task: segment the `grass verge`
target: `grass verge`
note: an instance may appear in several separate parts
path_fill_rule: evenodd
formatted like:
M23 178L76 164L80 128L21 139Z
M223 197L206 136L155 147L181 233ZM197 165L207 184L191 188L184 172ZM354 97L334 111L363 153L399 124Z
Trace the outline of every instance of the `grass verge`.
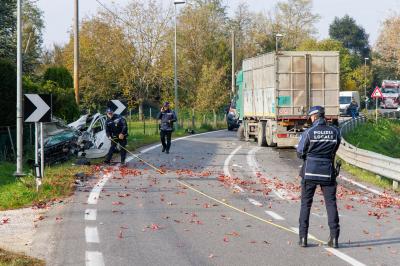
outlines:
M45 177L39 191L36 191L36 185L34 177L29 175L18 180L17 181L13 175L15 168L14 164L7 162L0 162L0 210L15 209L34 205L43 202L47 202L71 195L74 189L75 174L79 172L90 172L90 167L86 166L72 166L70 162L46 168Z
M343 159L342 161L342 169L349 173L353 176L355 177L356 181L365 182L372 185L382 188L386 190L393 190L392 184L392 180L382 177L378 178L378 176L377 175L373 173L357 167L348 163L346 163ZM400 190L396 190L396 192L400 192Z
M367 123L360 125L351 132L345 136L346 141L359 148L371 151L391 157L396 158L400 158L400 145L397 144L400 143L400 121L395 120L383 119L379 119L377 124L374 120L369 120Z
M0 249L0 266L44 266L45 262L41 260L36 259L26 256L25 255L11 252Z

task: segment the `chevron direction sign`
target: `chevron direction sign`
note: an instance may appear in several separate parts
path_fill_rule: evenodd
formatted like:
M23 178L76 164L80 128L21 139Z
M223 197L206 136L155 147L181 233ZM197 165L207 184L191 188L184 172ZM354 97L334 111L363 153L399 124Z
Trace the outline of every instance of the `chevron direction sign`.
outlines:
M51 122L51 117L52 112L51 108L52 104L51 94L25 94L24 105L24 114L25 122Z
M115 111L113 112L119 115L124 115L126 110L127 106L119 100L112 100L108 102L107 107L108 107Z

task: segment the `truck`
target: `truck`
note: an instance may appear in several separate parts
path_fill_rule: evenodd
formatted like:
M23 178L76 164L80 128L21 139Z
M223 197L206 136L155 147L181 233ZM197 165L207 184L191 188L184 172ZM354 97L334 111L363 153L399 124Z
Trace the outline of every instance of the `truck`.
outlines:
M400 81L396 80L383 80L382 83L382 89L381 89L383 97L380 102L380 107L384 109L394 108L394 109L399 107L400 101Z
M358 91L340 91L339 103L340 105L340 115L343 116L351 116L349 109L350 104L352 101L353 98L357 103L359 108L360 106L360 96Z
M242 95L243 87L243 71L239 71L235 74L235 78L236 82L235 83L236 93L232 99L231 100L227 117L228 130L231 131L231 130L239 128L242 121L243 115L243 99Z
M238 94L238 98L243 100L240 117L241 122L238 132L239 139L257 141L259 146L284 147L292 147L296 146L302 133L309 125L307 114L308 110L311 106L319 105L325 107L326 118L329 123L338 125L339 111L339 90L340 78L339 52L333 51L281 51L277 53L269 53L244 60L242 64L243 79L242 84L242 93Z

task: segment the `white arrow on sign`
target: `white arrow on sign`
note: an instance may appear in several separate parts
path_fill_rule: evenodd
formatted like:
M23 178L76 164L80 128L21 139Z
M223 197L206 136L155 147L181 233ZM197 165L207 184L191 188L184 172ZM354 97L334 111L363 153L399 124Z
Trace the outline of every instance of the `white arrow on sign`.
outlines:
M26 97L35 105L37 109L24 121L27 122L37 122L50 110L50 106L46 104L46 102L37 94L25 94Z
M117 108L114 112L114 113L119 114L121 114L126 108L127 107L123 104L122 103L121 101L117 100L111 100L113 103Z

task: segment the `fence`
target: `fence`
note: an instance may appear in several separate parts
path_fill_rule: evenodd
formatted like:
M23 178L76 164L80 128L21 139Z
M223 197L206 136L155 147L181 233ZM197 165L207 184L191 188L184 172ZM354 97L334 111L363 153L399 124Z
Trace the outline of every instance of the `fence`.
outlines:
M0 126L0 161L15 160L16 156L16 126ZM30 150L34 142L34 128L33 124L26 124L24 127L24 148L25 152Z
M345 122L341 125L341 130L343 138L339 149L337 153L341 158L347 162L360 168L393 180L393 188L396 189L398 188L400 180L400 159L396 159L373 152L361 149L345 141L345 137L348 133L361 124L367 122L367 118L363 116L356 119L352 119Z
M217 113L209 112L208 113L202 112L197 112L193 110L180 110L178 116L178 121L177 123L179 128L187 130L193 130L195 131L201 129L215 129L222 128L226 127L226 114L221 112ZM149 110L145 110L141 118L137 112L129 112L127 116L128 120L129 130L130 134L135 135L153 135L159 133L159 122L157 117L158 111L149 107Z

